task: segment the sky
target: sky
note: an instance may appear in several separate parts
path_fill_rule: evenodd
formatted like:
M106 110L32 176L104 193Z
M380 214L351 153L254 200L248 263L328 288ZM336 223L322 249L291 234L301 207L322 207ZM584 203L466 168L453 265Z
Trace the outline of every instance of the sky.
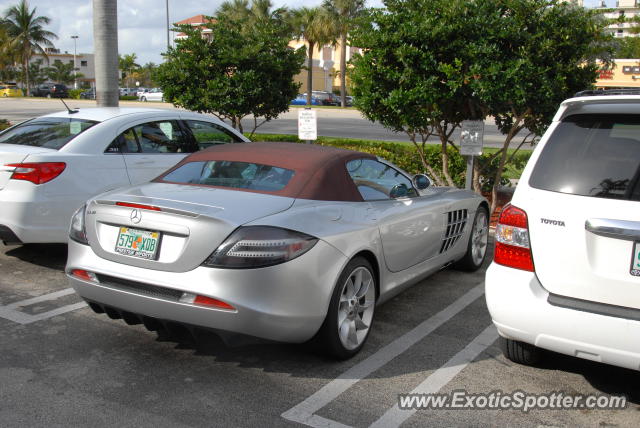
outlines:
M141 65L149 62L162 63L161 53L166 50L166 0L120 0L118 4L118 42L120 55L135 53ZM73 35L77 35L77 53L93 53L92 0L29 0L30 9L36 7L36 14L49 17L51 21L47 29L58 35L58 39L54 41L55 46L62 52L74 53ZM169 0L169 17L171 23L199 14L212 14L224 0ZM303 6L312 7L320 4L323 0L272 0L275 7L285 6L295 8ZM3 15L5 10L18 2L18 0L0 0L0 11ZM382 0L368 0L367 6L381 6ZM599 0L585 0L585 6L590 7L599 4ZM615 7L615 0L607 0L607 5Z

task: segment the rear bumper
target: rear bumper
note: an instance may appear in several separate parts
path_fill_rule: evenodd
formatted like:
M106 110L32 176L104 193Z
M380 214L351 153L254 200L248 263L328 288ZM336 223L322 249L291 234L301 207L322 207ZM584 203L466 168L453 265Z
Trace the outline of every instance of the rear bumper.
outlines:
M320 240L308 253L289 262L267 268L255 269L219 269L200 267L188 272L160 272L109 261L98 257L89 246L70 241L67 271L70 284L82 298L93 303L142 316L283 342L301 343L313 337L323 323L336 280L348 259L337 250ZM221 300L233 306L237 311L223 310L183 303L169 297L123 289L108 283L98 284L80 279L68 273L73 269L81 269L142 284L150 284L154 287L161 287L169 293L177 291L198 294Z
M0 241L4 242L6 244L18 244L22 243L21 241L16 235L9 227L2 225L0 225Z
M548 301L549 295L533 273L510 268L492 263L487 272L485 281L487 306L500 335L507 338L535 345L535 346L568 355L636 370L640 370L640 321L609 316L551 305Z

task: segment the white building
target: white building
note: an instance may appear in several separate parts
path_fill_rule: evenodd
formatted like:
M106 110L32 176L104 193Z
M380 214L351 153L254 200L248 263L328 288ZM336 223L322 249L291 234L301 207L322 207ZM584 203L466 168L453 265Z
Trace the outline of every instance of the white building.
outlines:
M94 54L84 53L78 53L75 57L75 66L78 74L82 74L82 77L78 77L78 86L95 86L95 67ZM47 56L41 55L33 55L30 61L32 63L40 62L42 67L47 67L57 61L64 63L73 64L74 62L74 54L66 51L62 54L59 49L51 48L45 49Z
M629 22L622 22L624 20L628 21L636 16L640 15L640 5L638 0L617 0L615 8L608 8L604 0L601 0L601 2L598 9L603 9L603 15L606 19L617 20L619 19L621 22L613 23L607 27L607 31L617 37L638 36L629 30L638 24Z

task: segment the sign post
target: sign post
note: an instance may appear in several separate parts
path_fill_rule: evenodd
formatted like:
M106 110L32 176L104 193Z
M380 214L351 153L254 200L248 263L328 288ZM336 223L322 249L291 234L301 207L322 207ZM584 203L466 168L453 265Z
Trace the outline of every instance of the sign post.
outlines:
M299 110L298 119L298 139L306 141L307 144L311 144L313 141L317 140L317 120L316 111L311 109L307 107L307 108Z
M460 154L466 156L467 162L465 189L471 190L472 186L473 173L474 157L482 154L483 146L484 122L483 120L470 120L462 122L460 138Z

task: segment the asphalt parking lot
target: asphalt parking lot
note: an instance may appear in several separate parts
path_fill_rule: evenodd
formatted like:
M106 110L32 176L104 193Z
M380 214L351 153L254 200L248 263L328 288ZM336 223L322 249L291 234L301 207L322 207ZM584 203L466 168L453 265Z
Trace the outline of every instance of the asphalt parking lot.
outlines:
M161 336L90 311L68 287L63 271L66 258L65 245L35 245L4 247L0 243L0 421L2 426L305 426L465 426L637 426L640 419L640 373L549 353L539 367L522 367L503 358L483 298L483 271L468 274L446 269L420 283L378 308L372 333L363 351L350 361L337 362L318 355L310 345L252 344L228 347L211 334L201 334L195 341L187 335ZM462 389L472 394L500 391L505 394L516 391L537 394L561 391L567 394L627 395L628 404L624 410L530 410L444 409L397 410L398 395L415 391L448 393Z

